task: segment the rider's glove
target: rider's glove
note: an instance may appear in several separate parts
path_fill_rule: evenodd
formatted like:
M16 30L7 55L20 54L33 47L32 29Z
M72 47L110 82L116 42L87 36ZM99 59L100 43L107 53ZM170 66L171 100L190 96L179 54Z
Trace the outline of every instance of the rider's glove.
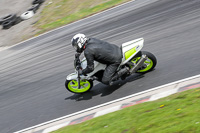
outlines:
M80 58L78 57L82 54L80 53L76 53L75 56L75 58Z

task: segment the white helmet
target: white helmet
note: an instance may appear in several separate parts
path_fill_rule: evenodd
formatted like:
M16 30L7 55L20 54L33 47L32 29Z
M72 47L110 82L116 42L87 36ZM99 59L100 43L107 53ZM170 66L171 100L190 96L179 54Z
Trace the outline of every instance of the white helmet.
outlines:
M82 52L87 40L86 36L83 34L77 34L72 38L71 43L72 41L72 45L76 51L77 52L81 53Z

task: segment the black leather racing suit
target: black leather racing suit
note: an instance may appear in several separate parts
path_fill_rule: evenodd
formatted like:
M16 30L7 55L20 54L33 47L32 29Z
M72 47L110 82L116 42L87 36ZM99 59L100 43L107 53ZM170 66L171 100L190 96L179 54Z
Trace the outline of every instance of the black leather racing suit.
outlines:
M122 58L122 56L121 49L117 46L116 45L107 43L107 42L92 38L91 38L89 39L88 39L86 47L84 51L84 54L86 58L87 62L87 66L82 72L84 75L93 71L94 69L94 60L104 64L107 64L107 66L104 72L102 79L102 83L109 85L108 84L112 77L115 73L117 69L121 62Z

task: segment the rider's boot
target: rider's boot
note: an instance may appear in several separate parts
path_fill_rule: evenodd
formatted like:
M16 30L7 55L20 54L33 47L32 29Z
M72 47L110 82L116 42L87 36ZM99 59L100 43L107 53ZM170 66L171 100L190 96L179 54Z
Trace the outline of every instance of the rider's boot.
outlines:
M114 75L109 83L110 86L114 83L112 82L117 80L122 76L128 73L129 72L129 68L127 67L124 68L119 71Z

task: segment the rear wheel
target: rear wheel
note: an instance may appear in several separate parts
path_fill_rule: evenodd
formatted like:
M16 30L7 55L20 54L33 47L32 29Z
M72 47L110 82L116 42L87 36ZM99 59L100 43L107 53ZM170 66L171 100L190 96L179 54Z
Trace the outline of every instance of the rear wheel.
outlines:
M93 86L93 81L84 80L80 80L80 88L78 88L78 84L77 80L66 80L65 85L66 89L69 91L73 93L78 93L79 94L84 93L90 91L90 90Z
M136 55L136 56L131 59L131 62L135 64L136 63L140 60L142 54L143 55L147 55L147 59L144 63L142 67L136 72L139 73L146 73L153 70L155 67L157 63L157 59L156 58L152 53L145 51L141 51L141 53Z

